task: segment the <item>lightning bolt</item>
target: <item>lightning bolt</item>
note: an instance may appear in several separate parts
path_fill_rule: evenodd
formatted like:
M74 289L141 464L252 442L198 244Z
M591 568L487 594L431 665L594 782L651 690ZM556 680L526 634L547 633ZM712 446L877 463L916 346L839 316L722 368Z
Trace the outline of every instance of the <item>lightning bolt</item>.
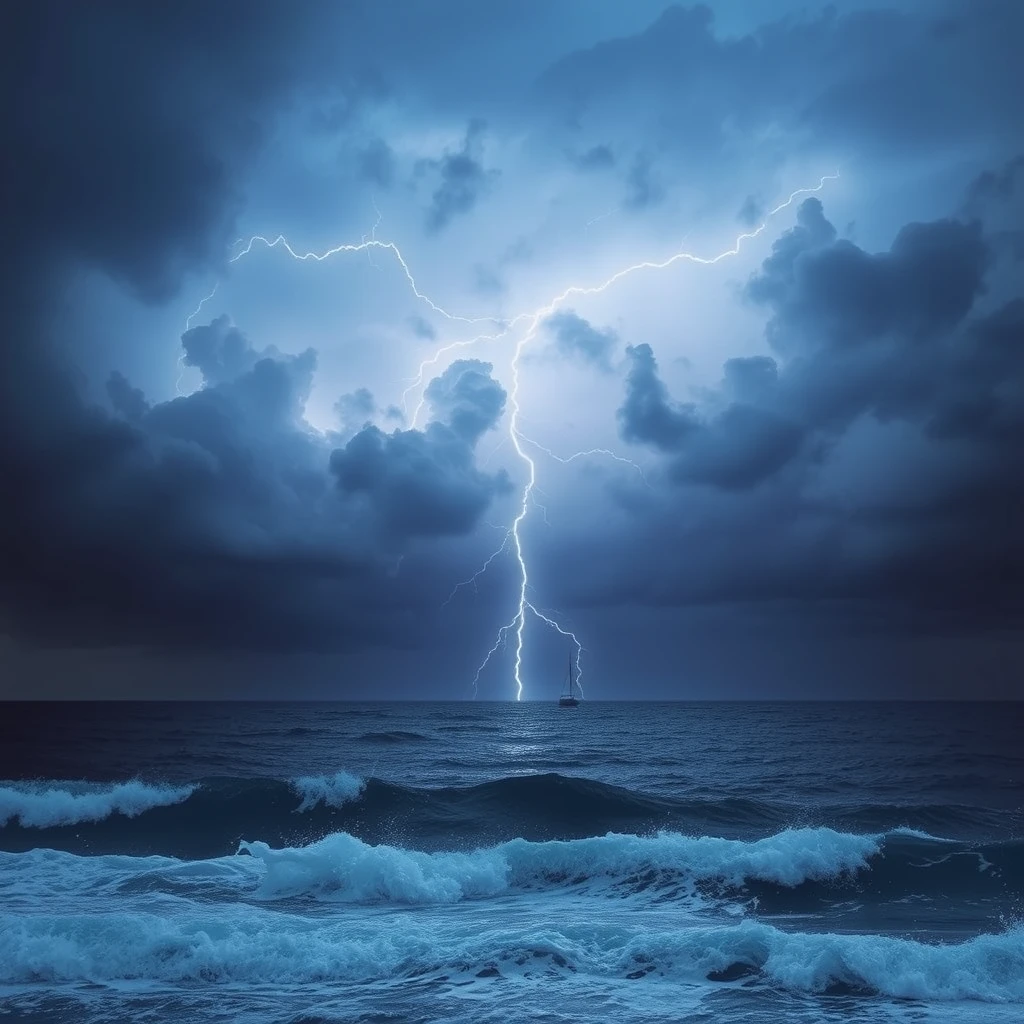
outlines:
M487 570L493 561L505 551L512 533L506 529L502 544L487 559L479 570L467 579L457 583L441 606L443 608L448 606L462 587L473 586L474 593L478 593L477 586L477 581Z
M473 325L487 322L494 324L502 322L497 318L489 316L469 317L451 313L420 291L412 272L396 243L382 241L372 237L356 243L343 243L320 252L309 251L302 253L295 250L282 234L271 240L262 235L253 235L239 252L228 260L231 265L250 254L258 244L270 249L282 248L292 259L301 262L313 261L323 262L342 253L372 252L377 249L391 252L401 268L414 296L429 307L434 312L448 320Z
M576 452L566 457L560 456L538 442L520 433L520 440L536 448L557 462L564 464L568 464L579 459L595 456L604 456L630 467L636 471L646 486L651 487L640 465L633 461L617 454L609 449L595 448Z
M527 329L517 343L511 363L512 383L510 394L511 415L508 433L517 454L527 467L527 482L523 488L521 504L511 529L520 572L519 600L513 619L499 628L497 639L478 668L474 678L474 695L478 690L480 676L497 650L504 646L510 632L515 634L514 678L516 685L516 700L521 701L523 692L522 659L526 614L528 610L543 622L572 640L576 650L576 666L579 673L583 648L575 634L562 628L555 620L542 614L526 599L529 582L520 529L527 517L536 480L536 464L524 449L522 442L526 439L519 429L519 360L525 347L534 339L542 322L570 298L600 294L630 275L647 270L662 271L682 261L704 266L712 266L739 253L743 243L760 236L772 218L795 202L798 197L822 191L827 181L839 179L838 173L822 176L816 186L797 189L767 213L757 228L738 235L731 247L711 257L705 257L680 249L661 261L647 260L632 264L616 272L598 284L589 286L571 285L539 309L513 317L502 334L506 334L522 321L526 321ZM570 460L585 454L581 452L570 456Z
M190 330L194 319L200 314L203 308L216 294L218 290L220 282L218 281L214 285L211 291L199 301L196 307L188 316L185 321L185 331ZM176 393L182 398L184 394L181 388L181 381L184 374L184 361L186 353L183 347L177 359L178 375L175 384Z
M375 222L371 228L369 235L363 235L361 241L365 242L369 236L370 241L376 241L376 232L382 222L383 216L374 199L373 198L372 203L376 216ZM368 250L368 262L376 269L378 269L377 265L373 260L373 255L372 250Z
M547 506L539 501L537 497L538 494L542 496L546 497L545 493L536 485L531 494L531 502L534 508L540 509L544 524L550 528L550 522L547 515Z
M450 342L421 362L416 376L402 394L403 409L408 409L408 395L421 388L420 397L409 425L414 428L425 402L424 379L429 369L454 350L510 337L521 324L525 328L517 340L510 364L512 384L509 394L510 413L508 437L528 472L517 513L500 546L474 575L456 586L443 604L447 605L462 587L475 584L489 567L511 544L519 569L518 599L514 617L497 630L496 641L479 665L472 684L475 697L481 675L497 651L506 647L510 633L515 635L514 675L517 701L523 699L522 662L527 612L574 643L577 675L582 675L581 660L584 649L575 634L541 611L527 597L530 586L521 530L533 502L536 483L536 464L524 448L524 442L562 463L593 455L604 455L633 466L645 480L641 467L606 449L589 449L562 458L527 437L520 431L519 360L524 350L535 338L543 322L568 300L601 294L623 279L642 271L662 271L682 262L709 267L738 254L743 244L762 235L771 219L790 206L801 196L820 192L828 181L839 180L839 173L822 176L817 185L797 189L766 213L758 226L737 236L732 246L712 256L701 256L680 248L662 260L645 260L626 266L595 285L571 285L536 310L517 314L510 319L487 316L468 317L450 312L421 291L397 244L375 239L376 224L370 236L357 243L344 243L320 252L298 252L282 234L272 239L256 234L228 261L233 265L260 245L270 249L282 248L293 260L323 262L339 254L378 250L389 251L402 269L413 295L439 315L452 322L473 325L487 323L497 328L496 332ZM215 293L216 288L198 305L189 322Z
M602 214L595 216L586 222L585 227L588 231L590 227L599 222L610 217L619 212L620 207L615 207Z
M710 257L705 257L680 249L661 261L642 261L625 267L598 284L589 286L571 285L543 306L531 312L520 313L505 322L498 334L484 334L450 343L437 350L434 355L421 363L417 376L402 394L403 409L407 407L407 397L414 390L422 386L427 369L437 363L442 356L458 348L472 346L482 342L502 340L524 321L527 325L525 342L533 339L542 320L551 315L570 298L595 296L604 292L623 279L644 270L664 270L680 262L688 262L699 265L712 266L728 258L738 255L743 243L757 238L766 228L771 219L794 203L798 197L820 192L828 181L839 180L839 172L820 177L817 185L794 190L788 197L766 213L761 223L754 229L737 236L732 247ZM487 321L500 326L503 322L493 317L470 318L448 316L466 323ZM422 396L410 423L414 428L424 404ZM522 339L517 347L513 363L513 373L517 374L516 363L524 345Z

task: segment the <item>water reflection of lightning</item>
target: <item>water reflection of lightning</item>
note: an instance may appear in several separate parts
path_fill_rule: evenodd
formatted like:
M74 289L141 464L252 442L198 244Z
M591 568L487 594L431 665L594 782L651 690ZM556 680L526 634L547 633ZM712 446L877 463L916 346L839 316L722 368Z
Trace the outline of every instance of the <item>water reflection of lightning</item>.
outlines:
M738 254L743 243L759 236L773 217L794 203L798 197L822 191L827 181L839 179L839 174L822 176L816 186L797 189L767 213L757 227L738 236L730 248L707 258L680 249L661 261L643 261L624 267L597 285L572 285L533 312L523 312L507 320L491 316L469 317L452 314L419 290L408 264L395 243L376 240L374 231L359 243L345 243L320 252L297 252L282 234L272 240L256 234L228 261L234 264L259 244L271 249L282 247L294 260L323 262L338 254L378 250L389 250L400 265L414 296L447 320L471 325L488 323L497 328L497 332L449 342L420 364L417 375L401 395L404 409L412 392L420 390L420 399L408 424L414 428L425 403L424 381L428 370L453 350L508 338L521 324L526 327L516 344L510 364L512 379L508 438L528 470L517 513L500 546L471 578L457 584L445 602L446 606L462 587L475 584L497 557L508 548L510 538L519 569L518 601L513 619L499 628L495 642L477 669L473 682L473 691L476 696L481 675L497 651L506 647L510 632L515 634L514 674L517 700L523 698L522 659L527 612L574 643L577 675L581 674L582 645L574 633L537 609L527 596L530 586L520 530L535 499L536 465L522 445L531 445L563 464L591 455L603 455L631 465L643 476L642 468L606 449L592 449L561 458L523 434L519 428L519 360L525 347L535 338L543 322L570 298L598 295L628 276L644 270L664 270L682 261L708 267ZM190 321L213 295L217 288L198 305Z

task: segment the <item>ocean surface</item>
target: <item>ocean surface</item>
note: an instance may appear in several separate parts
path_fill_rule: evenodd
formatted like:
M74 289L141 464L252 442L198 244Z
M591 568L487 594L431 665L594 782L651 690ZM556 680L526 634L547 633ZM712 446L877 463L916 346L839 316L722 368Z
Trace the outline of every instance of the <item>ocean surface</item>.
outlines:
M278 1022L292 1024L435 1022L840 1022L1014 1022L1024 1021L1024 704L588 703L575 710L540 703L305 704L0 704L0 1022Z

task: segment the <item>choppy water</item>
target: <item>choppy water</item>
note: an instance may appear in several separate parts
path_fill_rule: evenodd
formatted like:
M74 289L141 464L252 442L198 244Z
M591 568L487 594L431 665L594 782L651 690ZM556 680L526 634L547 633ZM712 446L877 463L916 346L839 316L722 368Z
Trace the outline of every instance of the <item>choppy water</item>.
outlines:
M1021 1021L1024 1007L1024 707L1002 704L585 704L575 712L552 705L460 704L0 705L0 970L0 1016L12 1021L171 1022L629 1021Z

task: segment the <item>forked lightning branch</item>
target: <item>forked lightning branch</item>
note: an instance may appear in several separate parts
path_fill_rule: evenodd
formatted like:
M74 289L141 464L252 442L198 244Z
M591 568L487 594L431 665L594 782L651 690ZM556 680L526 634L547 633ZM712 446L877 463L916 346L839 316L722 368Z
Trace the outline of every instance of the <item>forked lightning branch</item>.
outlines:
M487 331L443 345L419 365L416 376L402 394L402 406L407 414L411 396L419 395L408 424L415 429L424 406L426 373L455 351L505 339L516 340L509 366L512 381L509 396L508 438L527 472L517 511L499 546L472 577L456 584L445 605L449 604L461 587L474 586L482 574L505 552L511 551L518 565L518 583L512 618L499 628L494 642L479 665L471 684L476 697L481 677L491 660L513 640L513 672L516 700L522 700L524 689L522 674L527 616L568 638L574 646L577 684L582 674L581 660L584 648L576 635L553 617L541 612L527 596L530 589L528 562L521 531L535 502L537 467L528 450L532 447L562 464L586 457L607 457L630 465L644 478L641 467L607 449L594 448L561 457L526 436L520 428L520 357L537 335L545 320L571 299L598 295L628 277L643 271L664 271L682 262L709 267L738 254L743 244L761 235L775 216L793 204L801 196L820 192L828 181L838 180L838 173L821 177L817 185L795 189L788 197L766 213L757 227L738 236L730 247L710 257L680 250L660 260L634 262L594 285L571 284L537 309L521 312L509 319L492 316L466 316L452 313L421 290L397 243L376 239L380 213L370 237L355 243L341 243L322 252L298 251L282 234L272 239L258 234L237 243L228 263L236 264L259 248L284 251L290 259L301 262L322 262L342 255L379 250L390 254L398 264L414 297L442 319L465 325L490 325ZM187 330L217 293L217 283L185 321ZM180 373L177 384L180 394Z

